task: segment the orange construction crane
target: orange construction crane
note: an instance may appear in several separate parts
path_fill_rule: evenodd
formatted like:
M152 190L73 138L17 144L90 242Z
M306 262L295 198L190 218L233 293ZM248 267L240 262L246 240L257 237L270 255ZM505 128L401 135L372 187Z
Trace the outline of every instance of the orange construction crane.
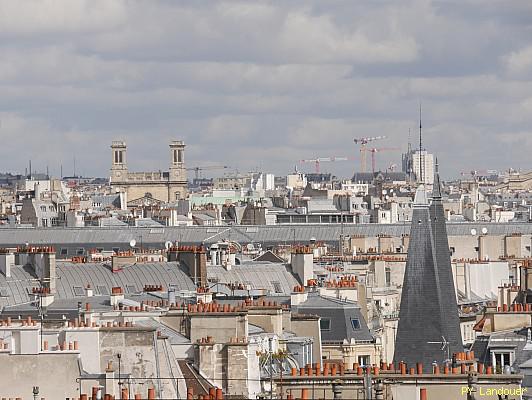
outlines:
M323 162L347 161L349 159L346 157L320 157L322 158L310 159L305 159L298 161L301 163L314 163L315 165L315 171L316 173L320 173L320 163Z
M376 165L376 153L379 153L385 151L396 151L401 150L398 148L373 148L369 149L366 149L364 150L371 153L372 171L372 173L375 173Z
M361 163L361 172L366 172L367 163L366 160L366 147L368 143L378 140L381 140L386 138L386 136L377 136L375 137L369 137L355 138L354 141L355 143L360 145Z
M196 180L200 178L200 174L202 171L211 170L222 169L226 169L230 167L226 166L222 166L217 165L213 166L199 166L186 168L187 171L192 170L194 171Z

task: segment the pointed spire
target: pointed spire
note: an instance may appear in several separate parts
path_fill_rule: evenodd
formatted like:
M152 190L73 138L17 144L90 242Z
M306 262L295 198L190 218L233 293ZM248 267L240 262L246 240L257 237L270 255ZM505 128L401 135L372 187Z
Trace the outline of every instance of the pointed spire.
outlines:
M395 343L394 362L402 361L411 366L422 361L424 373L430 373L432 364L437 363L449 362L450 354L462 352L464 348L460 331L460 323L454 285L444 211L441 200L432 201L431 205L427 207L427 197L424 185L419 185L413 207L408 254L404 276L397 333ZM439 177L435 184L439 187ZM437 188L436 195L440 194Z
M414 208L420 208L424 207L428 208L429 204L427 194L424 185L420 184L422 185L419 185L416 191L413 204Z
M419 167L420 173L419 182L423 184L423 173L422 152L422 112L421 103L420 101L419 108Z
M439 167L438 160L436 157L434 178L433 189L432 198L435 199L440 199L442 198L441 191L441 186L439 172Z

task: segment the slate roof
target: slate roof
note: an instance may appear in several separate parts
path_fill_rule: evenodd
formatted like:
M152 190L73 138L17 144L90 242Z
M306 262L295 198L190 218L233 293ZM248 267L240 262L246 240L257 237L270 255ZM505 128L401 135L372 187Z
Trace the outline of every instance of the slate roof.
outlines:
M296 306L292 306L297 313L318 315L323 319L327 318L330 319L330 330L321 330L321 338L323 343L332 342L342 342L347 339L349 342L352 338L356 341L373 341L373 337L360 311L360 307L356 303L348 301L343 301L333 298L325 297L315 293L309 293L306 301ZM354 330L351 320L355 319L359 320L360 328Z
M211 227L207 226L173 227L133 227L126 225L118 227L52 228L40 228L0 226L0 247L11 247L26 243L38 243L44 245L51 244L56 246L65 245L80 247L92 248L105 243L110 247L114 245L129 246L130 239L138 239L142 234L144 245L161 248L166 241L178 241L183 244L193 244L202 242L209 244L229 238L240 243L258 243L269 244L299 242L308 242L312 237L319 241L331 242L337 243L339 237L343 230L344 235L359 235L374 237L380 234L395 236L410 233L410 224L402 223L400 224L342 224L301 224L279 225L245 226L240 225ZM446 223L449 236L470 236L470 232L473 228L480 232L483 228L487 228L490 235L510 235L514 233L532 234L532 224L512 222L506 223Z
M515 358L512 366L518 374L521 367L526 368L530 365L532 357L532 350L525 350L524 348L527 342L527 334L528 328L524 328L522 329L490 333L490 335L481 335L477 337L472 347L476 357L478 357L479 361L488 364L492 364L491 349L504 348L510 348L514 350Z
M279 263L261 262L245 262L239 265L234 265L228 272L223 266L207 266L207 273L208 279L214 279L221 283L241 283L251 285L251 289L266 289L272 294L278 293L281 294L290 294L295 286L300 285L300 283L287 265Z
M94 206L99 209L102 209L107 207L120 208L121 206L120 199L120 195L118 194L114 194L110 195L95 195L91 197L91 201L93 205Z
M165 287L172 285L176 286L176 290L194 290L195 286L183 267L174 262L136 264L129 266L118 272L113 273L109 266L99 263L80 264L67 262L57 262L56 273L58 278L56 282L56 294L55 299L70 299L84 296L83 288L89 283L94 290L95 295L102 294L109 295L111 288L115 286L121 286L126 293L141 292L146 284L161 284ZM0 273L0 306L18 304L30 301L31 288L39 286L31 268L27 266L14 266L11 270L12 275L9 279Z
M410 367L421 361L426 373L430 373L432 362L443 363L447 358L447 351L442 351L440 342L447 342L449 355L463 351L458 312L451 268L448 242L440 190L439 177L436 172L432 204L429 206L424 186L420 186L417 190L414 203L407 262L404 278L397 334L395 345L394 362L405 361Z
M161 332L161 334L168 337L170 344L174 345L183 344L189 344L192 342L188 338L178 332L174 329L158 321L153 318L147 318L145 319L140 319L135 321L135 324L138 326L153 328Z

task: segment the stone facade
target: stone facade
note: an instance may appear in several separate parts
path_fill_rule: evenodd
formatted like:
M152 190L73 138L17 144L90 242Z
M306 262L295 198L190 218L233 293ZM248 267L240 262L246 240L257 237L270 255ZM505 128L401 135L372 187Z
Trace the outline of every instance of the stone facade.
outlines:
M121 141L113 141L111 146L112 152L112 164L110 172L110 183L113 189L117 192L123 192L127 194L127 200L130 201L146 197L151 198L165 202L169 202L186 198L187 194L187 175L184 160L184 151L185 145L183 141L172 141L169 146L170 148L170 164L168 172L129 172L127 164L127 147L125 142Z

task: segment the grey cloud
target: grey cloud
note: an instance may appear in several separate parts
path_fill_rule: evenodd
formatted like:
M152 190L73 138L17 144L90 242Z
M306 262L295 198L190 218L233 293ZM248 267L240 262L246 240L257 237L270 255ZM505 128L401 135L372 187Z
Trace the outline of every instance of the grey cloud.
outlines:
M532 120L532 42L529 33L532 10L529 2L430 1L414 0L405 2L327 1L119 1L46 0L19 2L0 1L0 43L1 131L6 144L0 152L2 169L22 171L30 157L36 165L71 164L75 153L79 170L90 175L107 175L110 140L124 138L129 144L132 169L165 169L168 141L176 137L186 139L188 164L221 163L243 170L259 167L278 173L287 173L300 159L321 156L348 156L353 161L323 165L323 169L348 177L360 163L353 137L371 135L389 136L376 146L406 148L409 127L416 134L418 103L423 102L426 145L439 156L444 174L450 176L467 169L526 167L532 144L527 138ZM401 160L397 150L378 154L378 167L384 168ZM312 164L298 166L312 171Z

